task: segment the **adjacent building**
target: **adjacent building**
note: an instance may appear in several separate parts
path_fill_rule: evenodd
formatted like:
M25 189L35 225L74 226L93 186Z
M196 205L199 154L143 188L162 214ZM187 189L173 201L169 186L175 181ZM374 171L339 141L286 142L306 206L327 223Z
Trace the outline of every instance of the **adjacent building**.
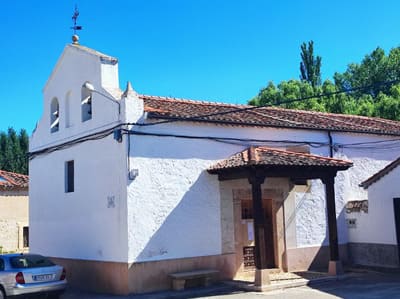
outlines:
M349 246L351 254L351 258L354 263L368 266L398 268L400 267L400 191L397 185L400 178L400 157L383 168L361 183L360 186L367 190L368 192L364 200L358 201L352 201L347 203L346 209L350 240Z
M0 252L13 251L24 251L28 250L29 244L29 208L28 187L29 181L28 176L11 172L0 170Z

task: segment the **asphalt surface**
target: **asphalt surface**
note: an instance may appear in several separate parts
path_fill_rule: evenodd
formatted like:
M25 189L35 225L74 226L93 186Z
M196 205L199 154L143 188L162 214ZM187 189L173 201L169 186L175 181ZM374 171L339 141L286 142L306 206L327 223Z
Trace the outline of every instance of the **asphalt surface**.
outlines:
M298 287L261 293L244 291L226 285L220 284L205 288L196 288L178 292L172 291L160 292L142 295L117 296L82 292L77 290L69 289L62 297L62 299L160 299L205 298L238 299L238 298L251 299L265 299L269 298L288 299L330 299L334 298L353 299L375 299L388 298L393 299L400 298L400 272L392 273L372 272L353 274L344 279L312 284L309 286Z

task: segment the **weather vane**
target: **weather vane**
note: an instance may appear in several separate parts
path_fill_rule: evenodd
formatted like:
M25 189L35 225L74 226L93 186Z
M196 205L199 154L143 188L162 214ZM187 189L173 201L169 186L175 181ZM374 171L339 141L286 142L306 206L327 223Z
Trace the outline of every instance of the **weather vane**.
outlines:
M82 30L82 26L77 25L77 20L79 15L79 11L78 10L77 5L75 5L75 9L74 13L72 17L73 23L73 27L70 28L74 30L74 36L73 34L72 40L74 44L78 44L79 38L79 36L75 33L79 30Z

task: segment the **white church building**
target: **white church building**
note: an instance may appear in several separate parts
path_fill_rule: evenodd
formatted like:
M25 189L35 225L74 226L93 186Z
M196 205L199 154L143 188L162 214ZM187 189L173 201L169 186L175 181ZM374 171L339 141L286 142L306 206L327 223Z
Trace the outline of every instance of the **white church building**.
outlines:
M70 284L97 291L119 294L138 293L171 288L170 273L202 269L219 270L219 279L224 280L253 275L257 285L268 284L269 269L284 271L318 269L335 275L341 272L342 263L348 263L351 247L366 253L373 240L366 242L349 232L346 209L347 202L359 202L367 199L367 192L360 184L400 156L398 149L388 151L384 148L400 137L400 122L357 116L291 110L273 107L257 107L197 101L139 94L128 84L124 91L120 89L118 74L118 59L77 44L66 45L43 90L43 114L30 140L30 226L30 250L50 257L66 267ZM374 243L398 263L398 245L390 238L392 244Z

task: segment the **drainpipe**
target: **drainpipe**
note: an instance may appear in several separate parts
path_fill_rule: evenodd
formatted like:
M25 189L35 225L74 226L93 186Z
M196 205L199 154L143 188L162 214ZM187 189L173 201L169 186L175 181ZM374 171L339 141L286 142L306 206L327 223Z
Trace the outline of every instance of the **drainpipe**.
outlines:
M331 133L332 132L328 130L329 147L329 154L332 159L333 157L333 141Z

